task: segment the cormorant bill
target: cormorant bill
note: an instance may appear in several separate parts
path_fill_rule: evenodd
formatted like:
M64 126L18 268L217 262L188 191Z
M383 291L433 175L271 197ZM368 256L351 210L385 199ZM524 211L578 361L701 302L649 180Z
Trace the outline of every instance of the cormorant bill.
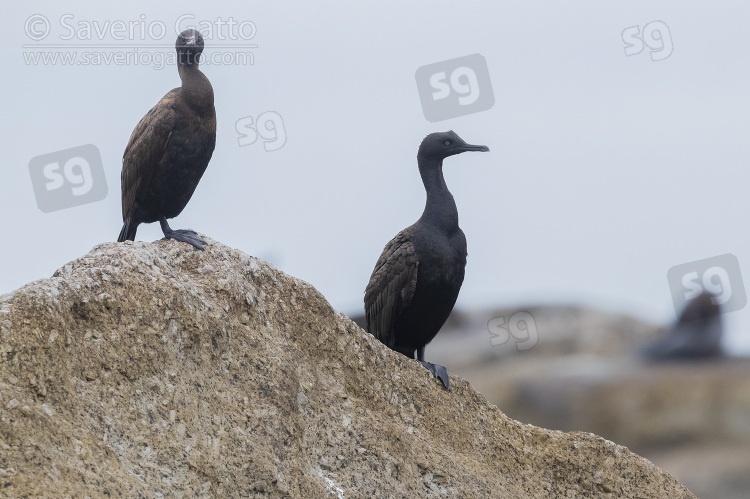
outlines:
M641 354L647 359L653 361L684 359L700 359L721 356L720 342L723 330L721 315L721 308L716 299L715 295L707 291L703 292L688 302L679 317L676 323L671 327L666 336L647 345L641 349Z
M121 177L123 226L117 241L134 240L138 224L159 221L165 237L189 243L202 251L204 243L193 230L172 230L166 221L180 214L189 201L207 166L214 150L216 135L216 120L213 89L208 79L199 69L199 58L204 46L203 38L199 31L188 29L179 35L176 42L178 72L182 83L180 87L171 90L143 117L133 131L124 153Z
M377 262L365 292L364 304L368 331L390 348L411 358L416 358L449 388L449 377L445 367L426 362L424 358L425 347L437 334L451 313L464 278L467 253L466 239L458 224L458 214L455 202L445 183L442 168L443 158L469 151L489 151L488 147L468 144L452 131L429 134L421 143L417 157L419 170L427 195L424 212L417 222L400 232L385 247Z

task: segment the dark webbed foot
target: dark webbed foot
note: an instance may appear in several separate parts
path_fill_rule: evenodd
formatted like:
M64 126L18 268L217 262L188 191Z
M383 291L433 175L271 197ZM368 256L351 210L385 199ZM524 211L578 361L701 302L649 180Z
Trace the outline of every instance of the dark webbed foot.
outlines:
M165 238L185 242L191 245L200 250L204 250L203 245L207 243L196 236L192 236L188 234L181 233L177 231L175 231L169 234L165 234Z
M446 368L443 366L420 360L419 362L425 367L437 378L441 381L446 389L450 390L449 381L449 376Z
M197 233L194 231L187 229L176 229L172 231L173 234L191 236L197 238ZM205 243L205 240L201 242Z
M417 349L416 354L417 360L433 374L436 378L440 379L446 389L449 390L449 376L446 368L443 366L424 361L425 350L425 346L421 346L423 347ZM412 356L414 354L412 352L411 355L407 354L408 356Z
M204 249L203 245L207 243L198 237L196 232L191 230L174 230L170 228L165 218L161 218L160 223L163 232L166 239L172 239L190 244L200 250Z

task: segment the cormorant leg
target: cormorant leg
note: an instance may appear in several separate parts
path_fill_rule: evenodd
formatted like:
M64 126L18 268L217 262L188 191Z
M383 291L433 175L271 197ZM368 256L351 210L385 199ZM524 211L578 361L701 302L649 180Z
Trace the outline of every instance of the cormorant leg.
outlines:
M204 250L203 246L206 242L197 237L196 232L189 230L174 230L170 228L165 217L161 217L160 222L161 228L164 234L165 238L185 242L190 244L200 250Z
M446 368L443 366L431 363L424 360L425 347L423 346L417 350L417 360L433 374L437 378L442 382L445 388L449 390L449 376Z
M128 233L130 230L130 225L129 221L125 221L123 224L122 228L118 237L117 242L123 242L127 240L128 240Z

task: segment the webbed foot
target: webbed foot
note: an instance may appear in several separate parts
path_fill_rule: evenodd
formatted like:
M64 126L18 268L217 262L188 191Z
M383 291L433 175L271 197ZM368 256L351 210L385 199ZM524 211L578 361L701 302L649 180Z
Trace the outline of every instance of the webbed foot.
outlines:
M198 237L196 232L191 230L174 230L170 228L165 218L160 220L160 224L163 232L166 239L172 239L190 244L200 250L204 250L203 244L208 244Z
M443 366L424 361L419 361L422 365L428 369L435 377L439 379L447 390L451 389L450 388L449 383L449 376L446 368Z

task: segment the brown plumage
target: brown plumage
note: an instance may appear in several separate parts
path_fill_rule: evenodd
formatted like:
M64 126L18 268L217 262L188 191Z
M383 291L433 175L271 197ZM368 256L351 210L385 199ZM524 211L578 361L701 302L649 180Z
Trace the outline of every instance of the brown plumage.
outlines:
M142 118L133 131L123 156L123 166L121 175L123 228L117 241L134 240L138 225L142 223L160 222L165 237L187 242L200 249L205 242L198 238L195 232L188 230L172 230L167 223L167 219L176 217L184 209L195 190L210 160L215 145L216 123L213 89L208 79L198 68L198 60L203 48L203 40L201 34L195 30L186 30L177 38L178 70L183 85L170 91Z

